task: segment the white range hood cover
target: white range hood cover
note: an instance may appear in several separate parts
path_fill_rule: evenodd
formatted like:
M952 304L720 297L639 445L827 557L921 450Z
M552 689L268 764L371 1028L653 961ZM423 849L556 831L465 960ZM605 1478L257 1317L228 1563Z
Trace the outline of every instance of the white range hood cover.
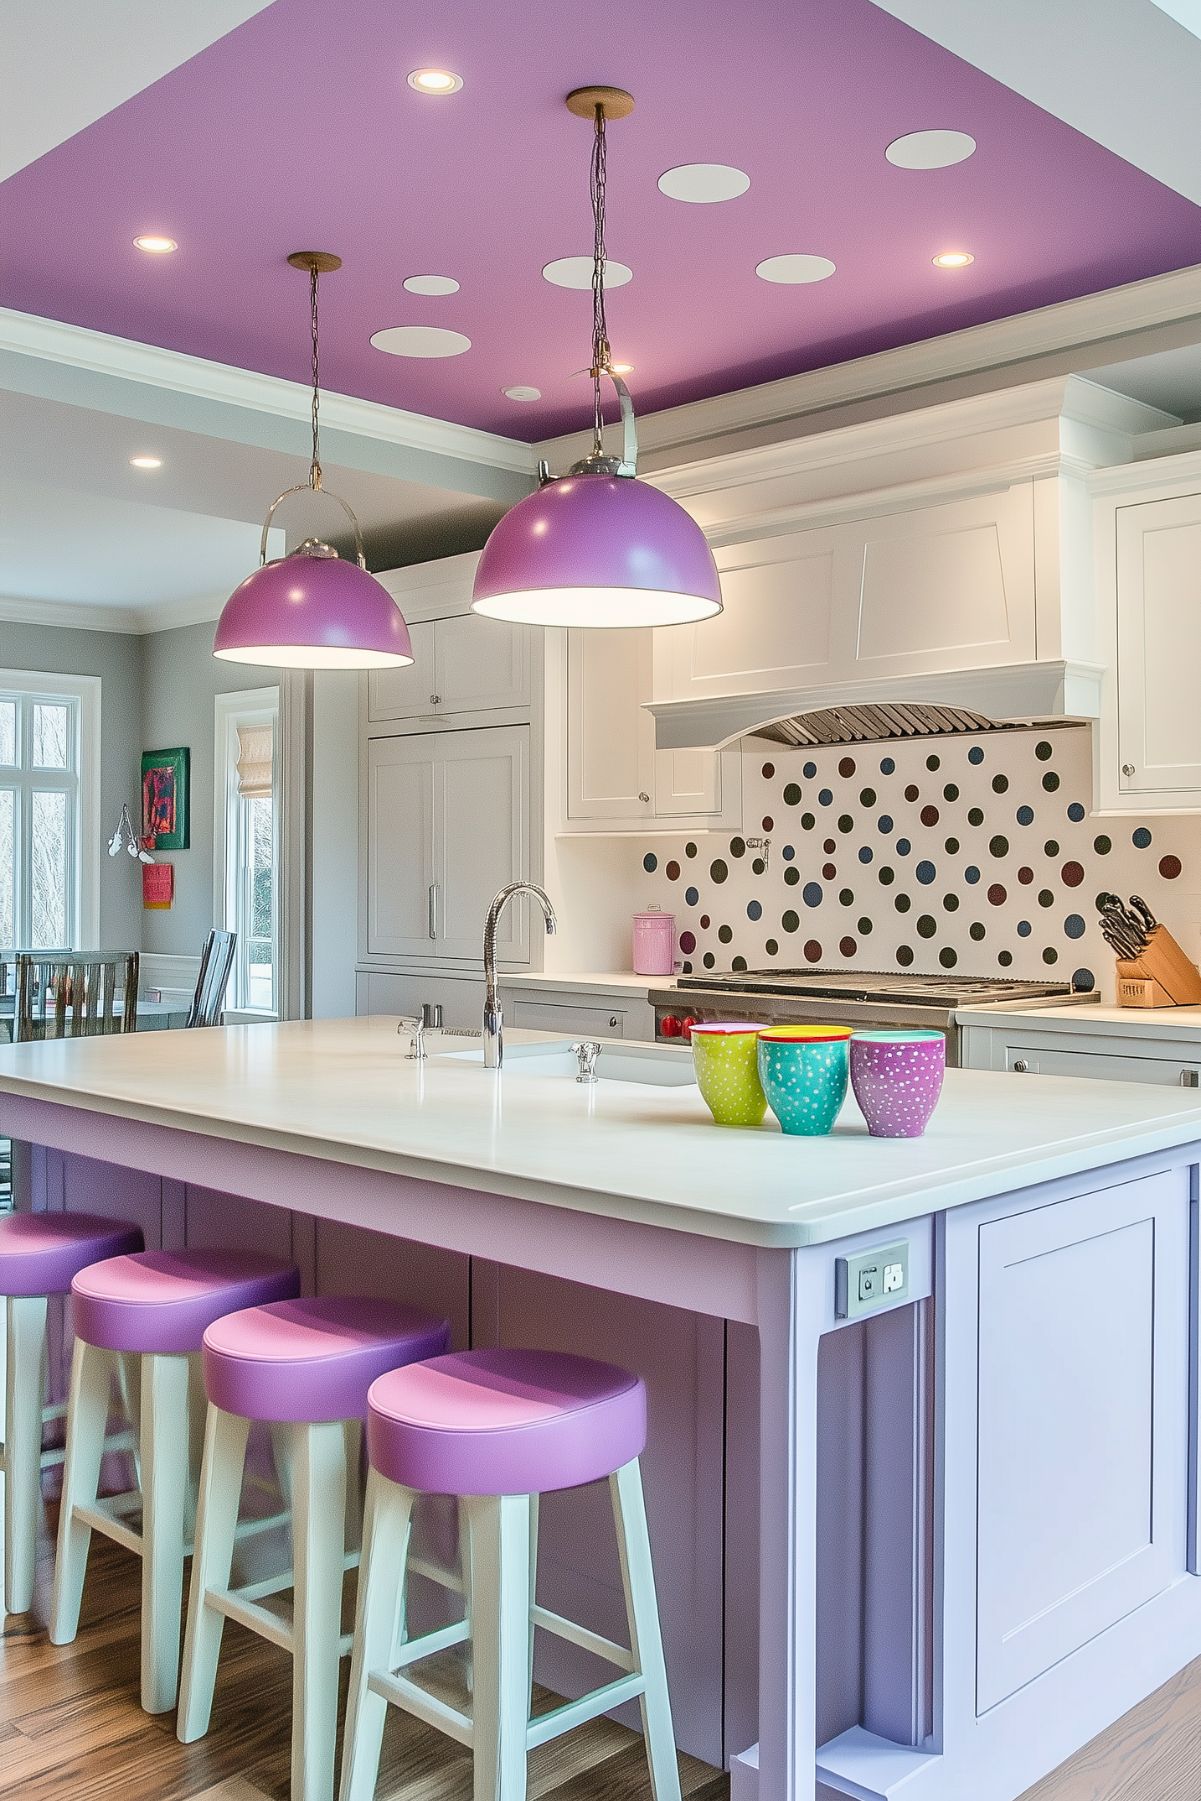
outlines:
M1084 723L1099 718L1103 672L1098 666L1043 660L1010 665L706 699L651 703L658 749L726 748L765 731L777 742L809 745L864 742L982 730L1019 724Z

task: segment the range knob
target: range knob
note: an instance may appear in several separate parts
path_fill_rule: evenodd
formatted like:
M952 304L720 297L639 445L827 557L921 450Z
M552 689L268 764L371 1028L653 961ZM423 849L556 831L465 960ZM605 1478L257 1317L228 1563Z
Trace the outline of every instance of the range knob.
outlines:
M681 1035L686 1038L690 1038L692 1030L698 1023L697 1017L690 1015L686 1015L680 1023L681 1031Z
M662 1037L673 1038L682 1035L682 1022L677 1016L669 1014L661 1018L659 1024L659 1032Z

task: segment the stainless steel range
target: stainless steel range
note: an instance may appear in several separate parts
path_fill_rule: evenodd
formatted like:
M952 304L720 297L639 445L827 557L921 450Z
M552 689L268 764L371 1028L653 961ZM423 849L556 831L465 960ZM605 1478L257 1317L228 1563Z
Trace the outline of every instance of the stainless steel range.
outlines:
M804 1023L836 1022L864 1028L909 1027L939 1028L948 1035L948 1063L959 1063L958 1009L1005 1002L1060 1001L1067 1003L1098 999L1097 993L1075 993L1069 984L982 977L812 969L771 969L687 976L676 989L652 991L649 998L656 1011L656 1037L664 1042L686 1036L692 1024L702 1021L744 1019L758 1023L785 1021Z

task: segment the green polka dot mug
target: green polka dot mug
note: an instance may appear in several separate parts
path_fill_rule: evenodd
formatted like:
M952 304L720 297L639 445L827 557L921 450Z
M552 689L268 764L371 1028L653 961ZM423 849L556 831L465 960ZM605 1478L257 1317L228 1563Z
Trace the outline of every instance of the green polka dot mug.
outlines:
M716 1124L733 1126L759 1126L766 1117L767 1101L759 1077L757 1061L757 1040L760 1027L752 1023L724 1021L698 1024L692 1027L690 1034L697 1084Z

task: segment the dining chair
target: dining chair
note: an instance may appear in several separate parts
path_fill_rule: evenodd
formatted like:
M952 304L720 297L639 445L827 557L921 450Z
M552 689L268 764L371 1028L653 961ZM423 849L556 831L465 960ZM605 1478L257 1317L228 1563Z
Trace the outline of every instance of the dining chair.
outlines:
M17 980L15 1042L130 1032L136 1031L139 970L138 951L74 953L66 956L43 952L19 953L16 958Z
M194 994L185 1023L185 1029L218 1025L221 1021L224 1001L237 943L237 933L223 930L211 930L201 953L200 967Z

